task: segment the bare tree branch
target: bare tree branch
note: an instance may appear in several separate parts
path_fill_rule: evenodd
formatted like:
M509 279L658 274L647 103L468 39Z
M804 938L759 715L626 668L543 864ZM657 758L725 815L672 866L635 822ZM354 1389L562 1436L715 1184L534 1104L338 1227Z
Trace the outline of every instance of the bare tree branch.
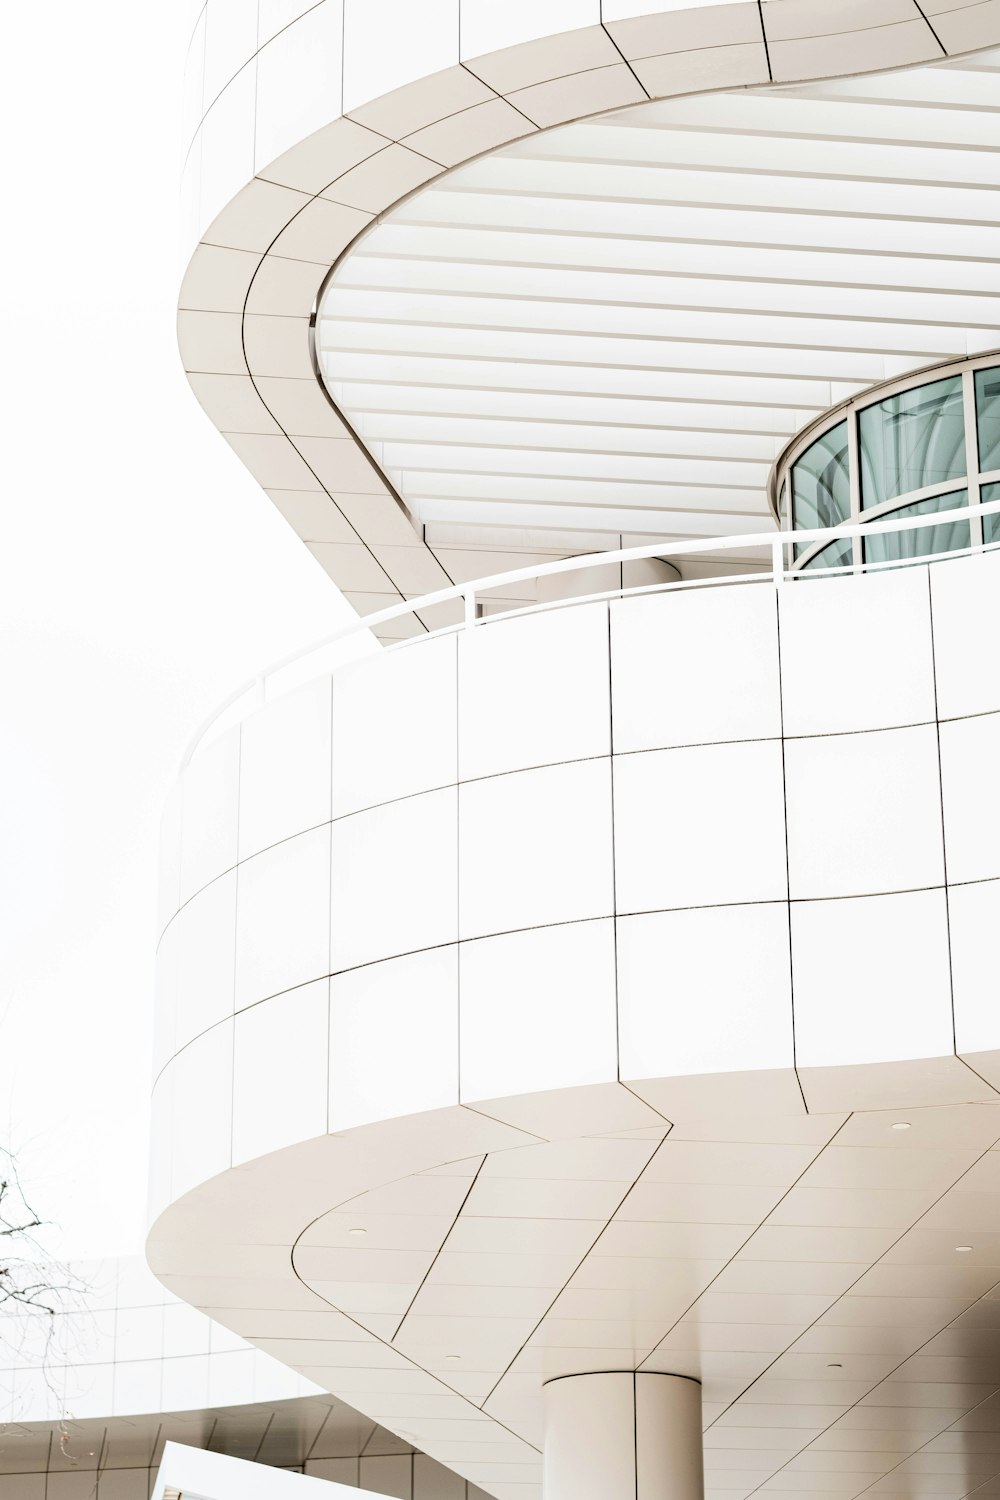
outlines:
M26 1197L12 1151L0 1146L0 1367L26 1372L34 1370L48 1394L53 1414L59 1418L59 1447L69 1462L76 1462L65 1423L71 1414L66 1410L66 1396L58 1372L73 1362L73 1350L80 1337L79 1322L85 1310L84 1295L88 1287L67 1267L53 1261L36 1236L48 1226Z

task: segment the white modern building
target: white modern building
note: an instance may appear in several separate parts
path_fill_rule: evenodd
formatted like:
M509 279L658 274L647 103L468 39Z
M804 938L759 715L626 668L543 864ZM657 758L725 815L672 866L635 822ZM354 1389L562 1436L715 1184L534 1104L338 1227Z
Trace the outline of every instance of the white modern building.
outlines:
M188 1442L413 1500L813 1500L994 1500L1000 1489L1000 823L994 791L1000 720L1000 0L412 0L206 0L191 33L185 200L191 252L180 296L180 346L194 395L381 644L342 667L331 642L239 689L189 750L164 820L148 1261L175 1320L195 1308L209 1331L198 1397L118 1408L121 1378L92 1419L188 1410ZM206 1437L212 1411L256 1434L278 1405L275 1451ZM225 1352L254 1365L233 1406L212 1384ZM24 1500L72 1500L43 1486Z

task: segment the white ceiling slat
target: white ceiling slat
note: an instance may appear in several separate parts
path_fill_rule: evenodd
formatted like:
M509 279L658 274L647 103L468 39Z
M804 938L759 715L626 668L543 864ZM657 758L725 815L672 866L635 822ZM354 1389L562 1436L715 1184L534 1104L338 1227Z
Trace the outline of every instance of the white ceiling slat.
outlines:
M606 370L712 372L719 368L752 376L774 376L780 379L832 379L869 383L881 379L885 369L878 355L862 352L722 342L706 345L652 338L627 339L611 335L536 332L529 329L488 329L472 326L433 326L344 320L338 323L344 352L387 352L395 359L408 356L458 360L488 366L514 362L520 367L536 364L587 365Z
M623 366L611 371L597 363L572 365L542 360L529 366L511 362L420 356L385 355L371 350L338 349L334 364L329 354L323 356L324 373L331 382L369 379L381 382L393 378L407 385L427 384L459 387L474 384L482 389L545 390L571 396L578 392L590 394L620 394L650 399L725 401L737 405L826 408L843 393L834 394L829 379L736 375L711 371L699 373L639 369Z
M849 351L912 352L930 360L951 349L966 336L966 330L955 326L938 327L929 333L926 325L900 325L848 320L820 320L789 316L776 320L771 313L668 309L574 302L528 301L514 297L487 299L420 293L400 288L369 293L337 288L327 300L328 311L342 326L357 322L424 325L437 329L452 326L480 330L495 328L604 337L622 337L721 344L732 342L761 344L771 348L813 348L823 340L826 347Z
M668 431L766 434L773 440L813 419L821 409L801 407L796 409L704 404L693 401L644 400L608 393L597 397L576 393L569 404L559 393L391 383L341 381L330 385L336 400L353 411L360 427L370 415L400 418L395 431L401 436L408 435L411 420L423 425L437 417L478 417L490 420L513 419L525 424L528 430L536 423L556 423L569 429L581 425L601 426L609 430L632 427ZM382 430L376 436L383 438L389 435Z
M489 263L498 278L508 264L644 273L652 279L668 274L698 277L714 276L781 283L787 281L848 287L858 285L884 289L917 288L932 294L946 288L956 293L982 292L995 296L1000 290L1000 271L994 258L930 258L915 248L905 255L860 250L832 252L826 248L770 246L675 242L668 238L615 239L607 233L606 213L600 229L589 236L441 227L420 228L387 221L379 226L377 244L382 255L394 257L397 264L422 257L451 261L457 258ZM780 227L776 224L774 234L780 238Z
M483 301L502 301L508 296L539 300L548 306L568 302L624 307L632 305L676 311L742 311L749 279L658 276L651 287L649 275L616 272L599 268L576 269L523 265L506 267L503 279L507 291L497 291L495 269L489 264L424 259L409 261L406 288L398 287L399 263L392 258L353 256L339 272L330 297L352 290L376 293L387 289L399 294L433 292L442 297L473 295ZM838 321L850 317L889 326L910 323L920 326L945 326L956 329L971 325L1000 327L1000 309L992 297L972 296L943 287L923 289L919 292L756 281L753 294L754 311L782 318L804 315Z
M363 236L330 281L317 323L317 348L327 386L421 523L516 527L527 552L539 528L588 529L602 534L717 535L769 524L763 490L770 465L787 440L823 409L886 377L1000 345L1000 93L992 53L974 61L796 87L662 100L527 138L459 169L409 199Z
M566 421L555 423L507 421L481 417L369 412L359 420L358 432L367 441L392 442L418 456L422 450L439 451L443 445L457 445L464 450L479 449L504 451L513 448L555 453L628 454L650 457L692 457L704 459L705 429L694 431L683 428L626 426L615 428L587 422ZM730 459L770 464L779 450L779 440L769 434L712 432L712 451ZM384 461L391 461L388 445L382 449Z

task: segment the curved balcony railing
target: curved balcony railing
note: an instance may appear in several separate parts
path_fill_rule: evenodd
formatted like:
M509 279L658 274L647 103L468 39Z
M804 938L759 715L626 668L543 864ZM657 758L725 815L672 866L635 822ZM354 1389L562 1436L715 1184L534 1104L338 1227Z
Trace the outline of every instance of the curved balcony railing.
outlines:
M791 571L907 560L919 555L979 548L1000 540L1000 521L967 508L1000 497L1000 353L995 351L974 358L935 364L913 374L872 387L859 396L832 409L802 431L780 455L769 477L768 499L776 521L795 532ZM871 522L921 515L940 517L937 525L918 536L901 533L898 541L872 529ZM830 542L810 541L807 533L817 527L835 526L841 522L856 522L863 530Z
M992 550L1000 545L1000 486L995 498L957 505L947 513L950 524L978 525L982 535L989 520L991 540L907 556L900 542L911 535L942 530L940 513L846 522L828 527L764 532L639 547L578 556L492 575L405 601L369 615L303 649L279 659L232 694L198 730L189 743L181 762L182 770L205 743L275 697L309 679L343 665L342 645L355 635L401 619L413 618L421 633L384 649L401 649L427 639L514 618L605 600L740 584L799 585L812 580L924 564ZM685 579L678 577L630 587L621 586L550 599L482 617L479 610L484 595L502 586L655 559L675 563L687 556L725 555L766 549L770 563L727 575ZM807 572L796 566L795 549L825 550L828 544L896 537L891 556L812 566ZM454 619L430 630L420 617L450 606Z

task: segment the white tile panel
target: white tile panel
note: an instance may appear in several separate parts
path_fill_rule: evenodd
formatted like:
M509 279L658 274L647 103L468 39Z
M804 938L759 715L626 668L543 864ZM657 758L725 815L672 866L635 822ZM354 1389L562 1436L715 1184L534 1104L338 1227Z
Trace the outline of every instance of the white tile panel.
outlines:
M267 493L277 508L292 527L306 542L351 542L356 534L346 519L324 490L296 491L271 489Z
M945 902L943 891L926 891L846 900L797 902L792 906L792 938L797 1061L801 1068L933 1057L952 1053L953 1043Z
M400 8L389 0L344 0L344 112L349 113L356 107L411 82L447 68L459 62L459 0L426 0L418 6Z
M994 673L984 670L980 650L1000 634L1000 554L996 553L931 566L934 643L939 716L943 719L1000 710L1000 686Z
M954 992L956 1050L961 1054L1000 1050L1000 1016L998 1012L995 976L996 960L996 936L1000 928L1000 882L989 881L951 888L949 895L949 911Z
M792 736L831 734L932 722L935 716L934 678L930 626L930 601L926 571L916 568L838 579L784 589L780 592L782 692L785 734Z
M794 1065L788 915L783 903L664 912L618 919L619 1018L622 1078L628 1079L789 1067Z
M459 776L463 780L541 765L607 755L610 751L610 720L607 607L600 603L482 627L459 635Z
M786 889L783 786L780 743L763 741L659 751L616 757L614 773L617 908L622 912L785 899Z
M335 973L384 958L454 942L458 936L457 847L457 793L453 788L419 795L337 820L332 825L332 866L331 971Z
M929 726L788 741L785 748L789 891L793 900L856 895L944 885L944 870L936 729Z
M167 936L164 963L173 965L174 991L172 1042L175 1051L232 1013L234 988L234 937L236 929L236 874L234 870L208 885L183 907L176 917Z
M253 148L256 93L256 62L251 60L227 85L208 110L201 128L201 206L199 218L201 228L210 223L222 205L227 204L254 176L254 152Z
M257 47L257 24L253 9L240 0L209 0L206 10L205 48L204 107L208 107L247 61L253 57Z
M943 45L951 55L994 44L999 8L995 0L986 0L979 4L964 4L958 7L943 7L934 2L928 7L928 13L934 15L934 25Z
M180 900L184 901L221 873L235 865L237 857L237 826L239 759L239 730L230 730L199 750L185 771L183 779L180 861Z
M458 1103L458 957L454 945L362 967L331 979L329 1128L334 1132L378 1120L445 1107Z
M461 117L482 104L496 100L494 92L466 68L455 65L393 90L352 111L352 117L367 128L390 140L404 140L435 124ZM420 150L420 145L414 142L413 149Z
M286 223L310 201L304 192L254 177L226 206L208 227L203 238L207 244L220 245L262 254L268 250Z
M323 980L250 1008L236 1018L233 1069L233 1165L326 1132L327 1120L328 982Z
M229 1019L199 1037L180 1053L170 1067L172 1099L170 1190L172 1198L178 1198L197 1185L231 1166L233 1022Z
M201 244L187 267L179 297L179 306L184 309L242 313L248 291L262 259L256 252L207 244ZM216 425L225 430L224 421L216 421ZM203 396L198 394L202 404L208 408ZM223 409L218 414L224 419L227 414Z
M992 773L1000 753L1000 714L988 714L984 716L944 723L940 727L941 771L948 878L955 883L1000 877L1000 814L990 788ZM986 654L974 653L987 675Z
M894 66L939 60L942 49L921 16L898 24L860 29L850 29L831 35L813 35L797 39L769 41L768 51L774 80L780 82L836 76L856 70L858 64L859 48L863 47L863 67L866 72Z
M164 806L160 824L159 851L159 877L157 930L158 936L177 910L180 903L181 838L183 821L181 796L182 792L181 782L177 780L171 788Z
M391 144L383 147L330 183L323 196L335 202L374 214L378 213L381 204L403 196L440 173L440 165L401 145Z
M324 976L329 972L330 918L330 829L323 826L285 841L242 863L238 872L236 935L236 1011L270 996Z
M351 168L384 148L385 137L341 116L268 166L268 180L311 195L322 191Z
M205 412L220 430L269 434L273 435L279 430L274 418L270 415L248 376L217 374L192 374L189 378L193 390Z
M456 642L445 638L407 650L388 652L337 671L333 683L333 812L335 817L455 782L457 774L456 729Z
M241 731L239 819L239 856L242 861L279 841L328 821L331 815L330 777L331 715L331 683L323 677L287 695L244 720Z
M317 382L304 379L287 380L258 377L255 383L264 403L282 428L291 436L343 436L347 430ZM324 210L331 209L336 213L347 211L317 199L312 207Z
M247 365L242 342L241 320L238 314L187 311L179 310L177 319L178 345L187 371L246 375Z
M317 265L272 253L265 257L256 272L246 300L247 315L266 315L308 318L312 312L315 300L323 279L323 269ZM336 436L342 436L342 430L337 423L331 423Z
M257 59L257 95L255 133L255 169L266 171L268 164L306 137L341 114L341 52L343 21L341 0L323 0L264 45Z
M760 15L754 13L755 7L740 0L735 3L722 3L718 0L602 0L602 19L627 58L641 57L670 50L684 51L702 47L730 45L761 39ZM612 24L627 21L634 18L634 25Z
M489 150L530 133L533 125L524 115L503 99L490 99L406 136L406 143L409 147L447 166L463 162L469 155Z
M530 770L463 784L459 790L460 929L462 938L610 915L614 904L613 890L610 765L606 758Z
M606 919L517 933L462 944L460 960L461 1025L460 1029L462 1101L466 1101L613 1081L617 1076L614 924Z
M516 91L509 96L510 102L541 128L548 127L582 116L643 101L649 97L633 69L623 62L616 62L608 66L573 74Z
M263 47L280 31L297 21L311 9L317 0L259 0L258 7L257 29L258 45Z
M611 604L615 753L690 744L781 736L776 603L772 590L737 588L641 597Z
M601 19L599 0L543 0L534 4L529 0L514 0L500 7L487 0L462 0L462 57L474 58L538 39L585 27L596 27ZM592 66L586 49L577 58L568 44L565 48L567 69Z
M296 259L301 259L329 266L356 235L360 233L371 220L370 214L321 198L316 198L309 202L288 222L274 242L274 253Z

